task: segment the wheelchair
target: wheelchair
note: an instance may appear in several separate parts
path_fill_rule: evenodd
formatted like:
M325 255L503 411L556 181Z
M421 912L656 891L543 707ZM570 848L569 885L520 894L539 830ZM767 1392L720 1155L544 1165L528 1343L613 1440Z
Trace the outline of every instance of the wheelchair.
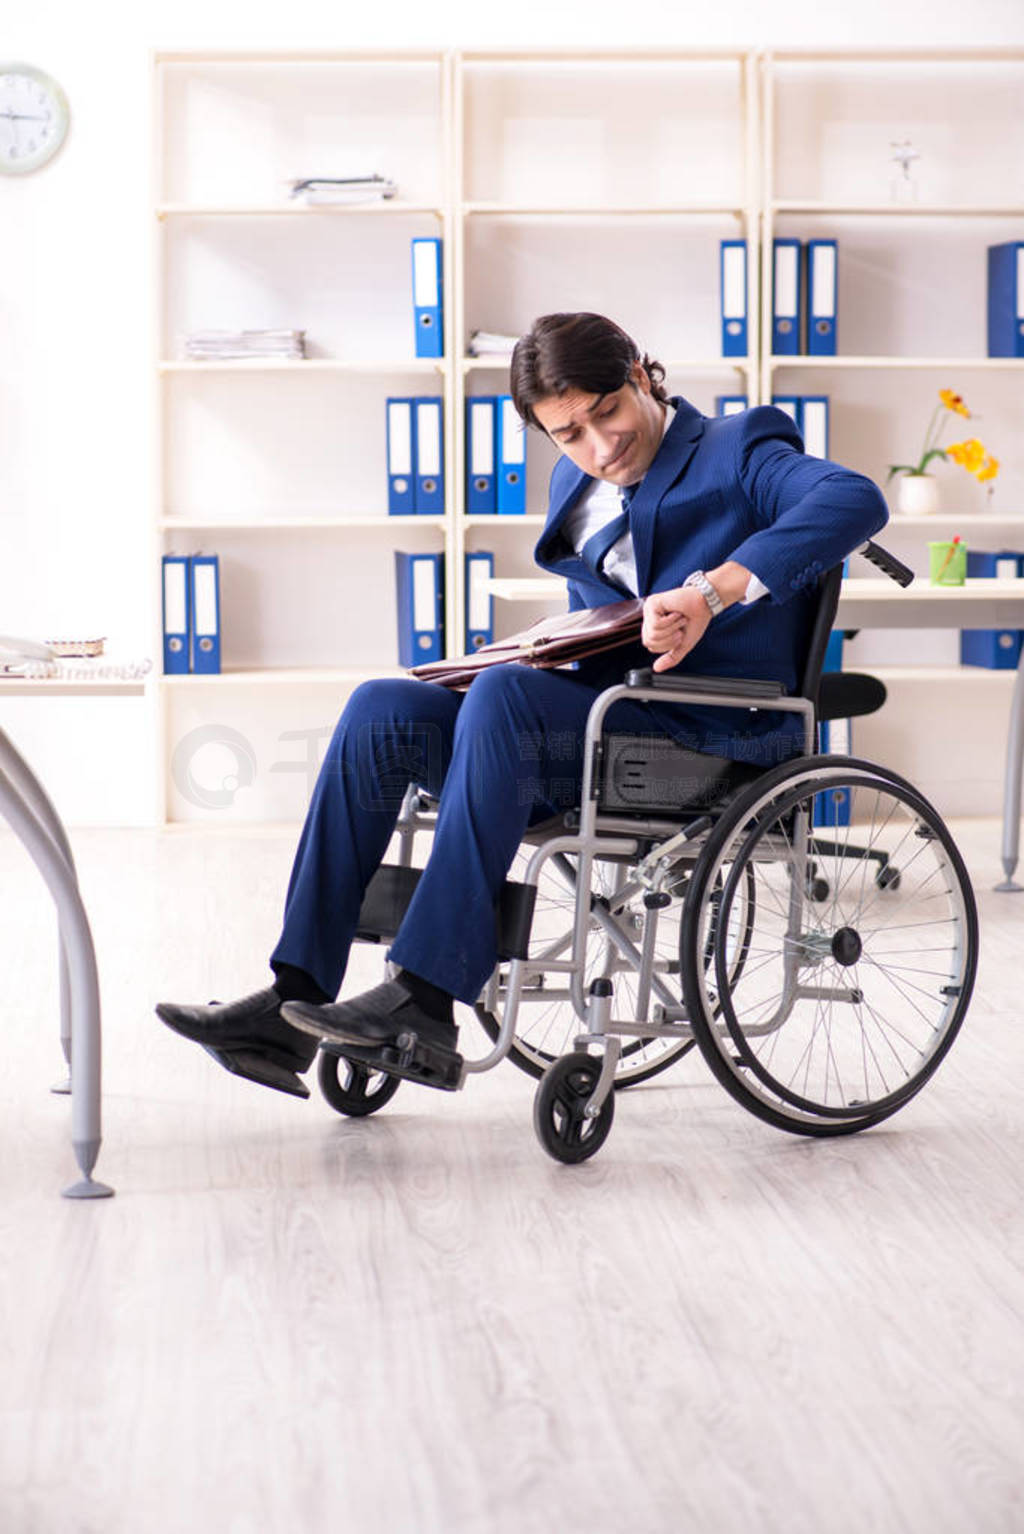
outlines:
M543 1148L560 1163L579 1163L596 1154L610 1134L619 1093L651 1079L696 1048L726 1091L747 1110L776 1128L811 1137L855 1133L891 1116L922 1088L950 1049L970 1002L977 965L978 925L973 892L960 854L937 812L910 783L882 766L850 756L815 753L817 723L824 716L822 665L838 602L841 569L824 576L800 694L788 697L776 683L636 671L595 699L587 722L581 808L530 829L498 901L499 961L473 1010L493 1046L487 1054L434 1077L431 1050L408 1036L382 1055L380 1070L350 1061L324 1042L317 1072L324 1097L338 1112L360 1117L385 1106L405 1076L453 1091L506 1058L538 1080L533 1124ZM768 770L690 751L667 738L604 733L607 712L621 697L796 712L803 721L804 753ZM414 838L434 825L433 803L413 786L398 817L399 863L380 867L366 893L357 936L378 943L393 938L415 886ZM913 577L875 544L861 551L903 584Z

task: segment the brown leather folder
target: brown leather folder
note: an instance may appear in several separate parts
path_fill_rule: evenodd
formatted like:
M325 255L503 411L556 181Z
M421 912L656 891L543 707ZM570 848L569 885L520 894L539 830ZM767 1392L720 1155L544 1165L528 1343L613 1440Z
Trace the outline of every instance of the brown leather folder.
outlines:
M410 670L413 676L455 689L466 688L480 672L494 666L516 662L544 669L550 669L592 656L638 639L642 625L643 603L639 598L618 602L541 619L524 630L457 658L424 663Z

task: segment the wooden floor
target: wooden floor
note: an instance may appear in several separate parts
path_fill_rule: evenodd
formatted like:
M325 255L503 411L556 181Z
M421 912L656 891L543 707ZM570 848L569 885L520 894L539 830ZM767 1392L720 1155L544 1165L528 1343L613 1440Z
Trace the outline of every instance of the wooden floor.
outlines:
M234 1079L153 1019L155 1001L233 997L265 984L295 832L81 832L73 839L99 953L105 1013L105 1141L97 1172L118 1190L106 1203L72 1204L57 1195L73 1175L66 1100L47 1092L59 1072L54 918L25 853L0 832L5 1010L0 1095L0 1529L11 1534L289 1534L304 1531L387 1534L648 1534L1019 1533L1024 1527L1024 897L996 896L998 826L963 822L955 827L978 887L984 939L979 983L965 1031L932 1085L889 1124L850 1140L789 1138L742 1112L693 1056L651 1085L621 1096L611 1139L593 1163L564 1169L543 1155L531 1129L532 1082L507 1064L453 1096L407 1086L371 1121L342 1120L317 1096L302 1104ZM362 950L350 981L377 978L370 951Z

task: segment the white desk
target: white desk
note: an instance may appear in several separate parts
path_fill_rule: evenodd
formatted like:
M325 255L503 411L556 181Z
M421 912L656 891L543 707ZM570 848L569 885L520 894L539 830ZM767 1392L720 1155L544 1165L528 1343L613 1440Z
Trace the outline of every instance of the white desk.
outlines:
M844 580L835 625L842 629L1001 628L1024 629L1024 579L968 579L962 587L933 587L920 577L909 588L901 588L885 577ZM1003 805L1002 861L1006 878L997 888L1002 891L1021 891L1024 887L1013 880L1019 855L1022 768L1024 764L1024 655L1022 651L1011 705L1007 743ZM565 582L549 577L493 580L487 586L495 597L508 600L556 600L565 595Z
M57 908L60 942L61 1042L69 1065L72 1106L72 1146L83 1177L64 1191L71 1198L108 1197L114 1190L91 1177L101 1145L101 1022L97 965L89 924L79 890L71 849L64 826L43 787L4 732L0 728L0 810L33 859L49 889ZM0 679L0 696L88 697L144 694L144 680L30 680L5 676Z

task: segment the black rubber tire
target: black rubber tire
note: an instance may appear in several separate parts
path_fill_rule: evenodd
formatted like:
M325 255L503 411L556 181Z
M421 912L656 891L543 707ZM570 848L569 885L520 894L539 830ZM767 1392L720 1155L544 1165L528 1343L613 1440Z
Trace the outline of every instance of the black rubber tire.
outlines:
M372 1071L367 1067L322 1049L318 1060L318 1083L325 1100L335 1111L350 1117L364 1117L376 1112L391 1100L401 1084L400 1079L382 1072Z
M681 932L682 984L699 1048L715 1076L735 1100L760 1119L788 1132L810 1137L852 1134L882 1121L909 1101L932 1076L954 1040L969 1004L976 972L978 937L977 913L972 888L960 854L937 812L904 778L877 765L854 758L825 756L799 759L771 771L737 798L712 832L696 867ZM775 814L786 813L790 779L823 772L822 788L833 786L836 769L843 771L846 784L872 786L878 782L913 808L941 846L960 891L964 915L965 963L959 1001L943 1033L942 1045L919 1071L899 1089L865 1107L865 1111L845 1113L789 1095L789 1102L768 1103L759 1095L753 1078L760 1073L755 1057L747 1058L743 1039L734 1035L724 1049L713 1034L713 1019L704 1012L701 994L706 967L700 937L700 910L716 858L738 831L744 836L743 849L750 849L759 836L762 813L756 806L769 794ZM813 782L793 790L789 809L815 791ZM725 1017L732 1031L731 1005L725 997ZM744 853L742 849L736 863L742 868ZM899 873L895 880L888 889L898 889ZM732 893L726 888L726 905Z
M543 1147L552 1158L565 1164L577 1164L594 1155L608 1137L614 1117L615 1093L609 1092L595 1120L584 1120L582 1109L594 1090L601 1070L601 1060L583 1052L575 1052L561 1057L546 1070L535 1095L533 1115L536 1133Z

